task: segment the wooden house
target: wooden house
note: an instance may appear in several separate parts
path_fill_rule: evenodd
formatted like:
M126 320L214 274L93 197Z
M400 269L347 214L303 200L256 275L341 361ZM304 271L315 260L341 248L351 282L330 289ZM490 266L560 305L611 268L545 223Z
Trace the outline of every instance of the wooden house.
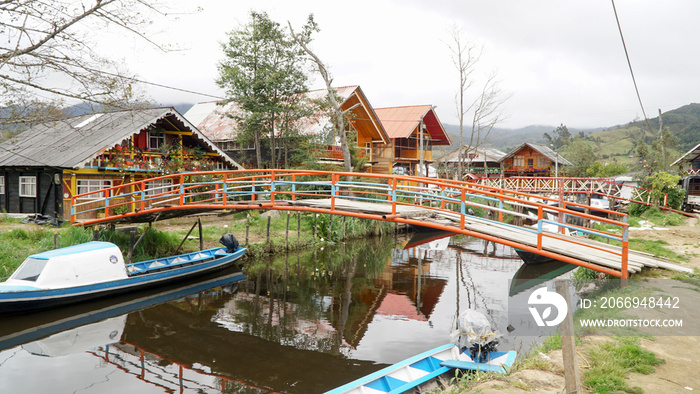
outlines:
M389 168L390 158L384 155L384 150L377 149L378 146L383 146L389 143L389 138L362 89L358 86L336 87L336 93L343 111L347 111L349 120L345 130L353 132L359 155L364 157L367 161L366 167L369 172L377 172L376 167ZM238 126L235 117L242 114L235 101L225 104L219 102L198 103L185 113L186 117L223 150L246 168L257 168L254 144L241 145L237 140ZM313 115L296 122L297 133L320 149L318 155L319 160L329 163L342 164L343 158L340 143L331 134L333 127L332 119L328 116L327 111L318 111ZM311 103L323 100L328 92L324 89L307 92L303 95ZM263 150L264 154L263 161L270 158L270 148Z
M390 158L393 173L411 175L428 174L427 166L433 163L433 147L439 145L450 145L450 139L436 114L433 106L428 105L396 107L374 109L392 142L382 148L381 156ZM388 168L382 167L382 173L388 173ZM421 163L427 168L418 170Z
M70 203L73 196L148 178L175 172L241 168L173 108L151 108L82 115L64 120L37 125L0 144L0 207L7 213L38 213L59 218L67 218L70 214Z
M572 165L571 163L557 153L545 146L529 143L524 143L519 146L508 153L500 160L501 170L505 177L521 176L538 177L552 177L556 175L561 176L563 167Z
M501 174L500 160L507 154L497 149L480 147L476 148L466 145L463 147L447 154L437 160L438 172L441 178L454 179L489 177L499 177ZM457 175L460 159L462 163L462 174Z

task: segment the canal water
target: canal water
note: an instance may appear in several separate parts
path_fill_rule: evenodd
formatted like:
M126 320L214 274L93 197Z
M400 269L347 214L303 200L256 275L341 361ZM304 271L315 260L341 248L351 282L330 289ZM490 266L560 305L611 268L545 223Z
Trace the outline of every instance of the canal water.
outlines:
M448 342L460 313L470 308L483 312L503 335L498 350L529 351L538 338L509 332L508 300L524 289L551 281L552 276L571 269L551 266L532 274L513 249L464 236L450 237L437 233L418 233L405 238L387 237L341 243L277 258L247 262L242 272L230 270L185 284L82 305L23 316L0 318L0 383L4 393L269 393L320 393L377 370L385 366ZM510 285L514 275L528 280Z

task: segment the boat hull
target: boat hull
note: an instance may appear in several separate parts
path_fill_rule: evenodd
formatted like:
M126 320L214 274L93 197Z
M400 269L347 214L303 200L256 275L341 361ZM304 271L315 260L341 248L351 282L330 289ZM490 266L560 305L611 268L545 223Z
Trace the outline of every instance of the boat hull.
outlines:
M490 359L483 363L475 362L466 353L460 353L459 348L454 344L447 344L412 357L330 391L324 394L357 394L370 392L375 393L402 393L427 382L455 368L476 371L482 371L500 373L506 373L508 368L515 362L516 351L490 353Z
M516 248L515 251L525 263L531 265L538 264L542 264L555 262L559 262L559 260L554 259L550 257L543 256L535 253L529 252Z
M199 262L195 264L173 267L163 271L146 273L117 280L65 288L0 292L0 315L25 313L67 305L140 290L152 288L196 277L220 270L230 266L244 255L246 248L238 248L234 253L223 255L212 260Z

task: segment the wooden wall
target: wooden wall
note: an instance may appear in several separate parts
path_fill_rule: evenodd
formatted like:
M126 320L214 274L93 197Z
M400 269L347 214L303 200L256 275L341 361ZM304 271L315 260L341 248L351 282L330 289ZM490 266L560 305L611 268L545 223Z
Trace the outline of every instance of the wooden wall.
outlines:
M38 213L53 217L61 217L63 209L62 189L61 185L62 179L62 170L50 168L0 168L0 176L4 177L5 181L5 193L0 196L0 206L4 212L11 213L22 213L31 214ZM36 193L35 197L19 197L19 181L21 176L32 176L36 178Z

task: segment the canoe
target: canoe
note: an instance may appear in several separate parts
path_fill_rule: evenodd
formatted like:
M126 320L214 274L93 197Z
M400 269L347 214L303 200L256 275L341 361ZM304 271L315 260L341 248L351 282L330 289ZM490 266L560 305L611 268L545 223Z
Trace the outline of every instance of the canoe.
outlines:
M27 312L70 304L113 295L146 289L199 276L228 267L243 256L246 249L239 247L221 247L129 264L125 264L121 251L116 245L106 242L93 241L83 244L48 251L29 256L12 275L7 281L0 283L0 314L10 314Z
M565 263L558 260L553 259L550 261L544 261L537 264L527 263L521 265L511 280L509 295L511 297L519 293L532 288L564 274L577 268L577 265Z
M549 263L556 262L560 261L550 257L549 257L530 252L515 248L515 250L518 255L523 261L526 264L531 265Z
M506 373L509 367L515 362L516 351L502 352L491 352L488 359L484 362L473 361L468 353L461 353L456 344L447 344L409 358L349 383L327 392L325 394L396 393L402 393L429 381L455 368L467 370L500 373Z
M182 282L110 298L77 304L73 306L61 308L36 314L14 315L0 317L0 350L6 349L34 341L65 331L148 308L160 304L175 300L215 288L231 290L237 288L237 283L245 279L245 275L240 272L230 272L225 270L220 273L218 272L203 276L193 281Z

